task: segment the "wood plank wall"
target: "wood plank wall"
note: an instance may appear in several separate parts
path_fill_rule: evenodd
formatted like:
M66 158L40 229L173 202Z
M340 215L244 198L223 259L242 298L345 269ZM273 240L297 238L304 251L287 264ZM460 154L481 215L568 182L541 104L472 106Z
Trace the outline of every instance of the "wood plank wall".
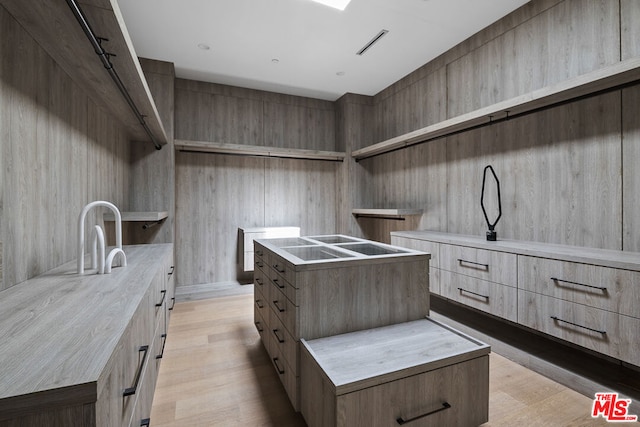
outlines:
M82 207L93 200L108 200L120 207L126 207L128 196L129 159L127 138L121 127L82 92L52 59L45 53L4 8L0 6L0 130L1 150L0 195L1 217L0 239L3 245L3 281L0 289L5 289L71 260L76 257L77 220ZM86 219L92 224L97 222L97 215L92 214Z
M177 285L205 284L233 281L242 276L237 267L237 229L241 227L274 226L300 226L302 234L334 233L336 229L336 176L339 164L331 162L304 160L243 157L227 155L180 152L176 157L176 239ZM200 82L177 79L175 89L176 139L207 141L226 143L336 151L334 106L331 102Z
M486 229L480 205L480 193L483 168L492 163L500 179L503 201L503 216L497 227L499 237L604 248L640 251L639 198L634 195L640 180L632 159L638 158L640 138L638 114L638 88L610 93L488 127L365 160L359 163L374 178L370 181L373 204L379 207L408 207L425 209L422 218L401 223L377 220L366 227L366 236L386 240L392 229L425 229L483 235ZM377 95L374 100L377 129L376 142L440 120L444 109L447 118L625 59L640 56L640 3L632 0L611 1L603 0L534 0ZM411 114L392 115L388 111L418 111L419 118ZM445 69L446 79L439 78Z

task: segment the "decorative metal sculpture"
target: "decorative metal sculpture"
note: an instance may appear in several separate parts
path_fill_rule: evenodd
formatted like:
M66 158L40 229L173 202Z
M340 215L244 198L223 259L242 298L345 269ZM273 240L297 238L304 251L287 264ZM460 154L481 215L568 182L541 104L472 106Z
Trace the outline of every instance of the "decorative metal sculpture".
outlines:
M501 203L500 188L500 183L496 174L492 166L488 164L484 169L482 186L481 205L488 228L486 235L488 241L497 241L497 234L495 230L495 227L502 215ZM494 178L496 183L497 191L498 211L498 215L496 219L492 223L489 219L485 206L485 192L487 177L487 171L490 171Z

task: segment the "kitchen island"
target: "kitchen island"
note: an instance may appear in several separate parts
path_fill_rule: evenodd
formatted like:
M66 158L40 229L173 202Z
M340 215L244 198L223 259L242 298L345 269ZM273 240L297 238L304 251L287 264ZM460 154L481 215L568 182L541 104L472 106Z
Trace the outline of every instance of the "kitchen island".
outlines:
M255 294L255 324L296 412L300 406L300 339L309 340L421 319L429 314L429 291L428 274L430 254L342 235L326 235L305 237L255 240L254 290Z

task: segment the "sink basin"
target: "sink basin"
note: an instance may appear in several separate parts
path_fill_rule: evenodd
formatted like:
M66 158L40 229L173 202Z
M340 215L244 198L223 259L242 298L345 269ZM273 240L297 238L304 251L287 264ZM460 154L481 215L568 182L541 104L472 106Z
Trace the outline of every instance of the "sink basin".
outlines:
M351 242L358 242L358 240L338 235L327 235L325 236L309 236L309 238L324 243L331 244Z
M404 253L408 253L408 251L397 249L390 248L383 246L370 243L354 243L349 244L343 244L335 245L355 252L366 255L386 255Z
M304 246L283 248L283 250L305 261L312 261L333 259L348 258L354 257L353 255L339 251L329 247L322 246L316 245L318 246Z

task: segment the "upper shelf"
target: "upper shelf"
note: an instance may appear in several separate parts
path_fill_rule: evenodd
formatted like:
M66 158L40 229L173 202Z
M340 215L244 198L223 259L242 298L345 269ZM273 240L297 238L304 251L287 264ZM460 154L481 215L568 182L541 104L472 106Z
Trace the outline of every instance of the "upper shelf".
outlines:
M357 217L387 218L392 219L402 219L406 216L417 215L423 215L423 209L365 209L357 208L352 210L352 214Z
M120 213L122 221L149 221L153 222L160 221L168 217L168 211L150 212L130 212L124 211ZM103 219L106 221L115 221L115 215L111 212L107 212L103 214Z
M474 128L541 109L578 99L587 96L596 95L602 92L622 87L640 81L640 58L633 58L600 69L532 92L479 109L366 147L353 152L352 156L357 160L370 157Z
M271 147L247 145L219 143L199 141L175 140L175 147L177 150L191 152L202 152L224 154L265 157L288 158L316 160L344 161L345 156L344 152L323 151L300 149L294 149Z
M101 108L110 113L126 127L132 139L139 141L150 141L149 137L105 68L100 59L67 3L63 1L37 0L0 0L0 2L37 42L62 68ZM111 55L110 60L136 107L145 118L145 122L159 143L167 144L167 137L133 46L116 0L79 0L80 6L96 36L105 39L100 46Z

